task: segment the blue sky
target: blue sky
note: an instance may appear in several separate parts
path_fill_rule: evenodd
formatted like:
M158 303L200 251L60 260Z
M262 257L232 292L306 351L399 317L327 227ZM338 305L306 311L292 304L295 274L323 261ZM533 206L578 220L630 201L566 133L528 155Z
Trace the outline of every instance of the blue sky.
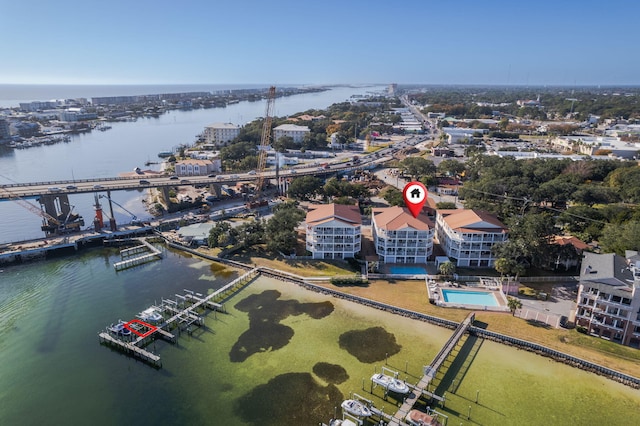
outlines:
M568 85L640 85L640 58L638 54L640 2L615 0L602 1L440 0L379 0L258 1L236 0L218 1L113 0L102 2L71 0L0 0L0 33L3 37L0 64L0 83L53 84L297 84L376 83Z

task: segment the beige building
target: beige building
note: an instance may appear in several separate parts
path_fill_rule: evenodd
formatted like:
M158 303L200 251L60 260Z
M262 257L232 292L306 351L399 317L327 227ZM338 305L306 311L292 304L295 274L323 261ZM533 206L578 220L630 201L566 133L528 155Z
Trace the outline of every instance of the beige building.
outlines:
M508 229L496 217L486 212L477 210L457 209L459 210L441 210L436 213L436 233L439 244L449 258L454 260L457 266L464 267L493 267L495 261L491 249L494 244L506 241L508 237Z
M640 257L637 252L628 252L626 258L613 253L601 254L585 252L582 263L577 301L576 325L586 328L588 334L629 346L640 348Z
M282 137L287 136L291 137L295 143L302 143L306 135L310 133L310 129L306 126L300 126L292 124L284 124L274 128L274 140L278 140Z
M381 262L390 263L426 263L428 258L433 254L434 223L422 212L415 219L407 208L395 206L386 208L374 208L372 212L372 229L375 248Z
M334 204L325 204L323 205L310 205L306 218L306 249L311 252L314 259L340 259L353 258L361 249L361 228L362 218L358 206Z
M192 159L188 159L175 162L175 174L178 176L206 176L211 173L220 171L219 165L216 169L214 162L210 160Z
M206 143L211 144L217 147L224 146L234 139L239 136L241 128L237 125L230 123L215 123L205 127L203 134Z

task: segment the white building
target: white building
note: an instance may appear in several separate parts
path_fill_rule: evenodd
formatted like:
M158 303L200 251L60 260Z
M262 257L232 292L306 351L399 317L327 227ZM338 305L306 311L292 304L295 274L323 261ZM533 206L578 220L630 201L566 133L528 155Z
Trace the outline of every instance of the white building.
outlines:
M454 260L457 266L466 267L493 267L495 261L491 249L494 244L506 241L508 237L508 229L496 217L486 212L475 210L459 209L457 210L438 210L436 217L436 233L439 244L449 258Z
M284 124L274 128L274 140L278 140L282 137L287 136L291 137L295 143L302 143L306 135L310 133L310 129L306 126L300 126L292 124Z
M177 161L175 165L175 174L178 176L206 176L211 173L220 171L220 160L217 160L217 164L210 160L189 159L185 160Z
M374 208L372 212L372 229L375 248L381 262L390 263L426 263L428 258L433 254L434 223L422 212L415 219L407 208L395 206L386 208Z
M311 252L314 259L340 259L353 258L361 249L361 228L362 218L358 206L332 204L310 205L306 218L306 249Z
M241 129L239 125L235 125L231 123L215 123L205 127L203 134L206 144L212 144L217 147L225 145L234 139L239 136Z
M571 150L580 154L592 156L599 152L610 154L616 157L628 159L634 158L640 150L640 143L626 142L617 137L587 136L562 136L555 138L552 142L554 146L564 150Z
M577 300L576 325L586 328L588 334L629 346L640 348L640 258L637 252L627 252L627 258L612 253L600 254L585 252L583 258Z

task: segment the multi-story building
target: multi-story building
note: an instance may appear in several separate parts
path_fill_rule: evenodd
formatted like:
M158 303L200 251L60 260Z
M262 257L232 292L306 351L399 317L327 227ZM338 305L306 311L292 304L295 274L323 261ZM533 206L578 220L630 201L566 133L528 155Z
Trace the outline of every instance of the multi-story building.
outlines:
M5 141L10 139L11 138L10 127L9 123L6 119L2 118L0 118L0 141Z
M439 244L449 258L455 260L457 266L466 267L493 267L495 259L492 254L491 248L494 244L506 241L508 237L508 229L494 216L486 212L477 210L457 209L459 210L441 210L436 213L436 233Z
M241 128L237 125L230 123L215 123L205 127L203 134L206 144L212 144L217 147L223 146L234 139L239 136Z
M278 140L282 137L287 136L291 137L295 143L302 143L306 135L310 133L310 129L306 126L300 126L292 124L284 124L274 128L274 140Z
M629 346L640 348L640 263L637 252L628 253L628 259L613 253L601 254L585 252L582 263L577 301L576 320L576 325L586 328L589 334Z
M306 249L311 252L314 259L340 259L353 258L361 249L361 228L362 218L358 206L334 204L325 204L323 205L310 205L306 218Z
M205 176L213 172L220 171L219 162L218 163L218 167L216 167L216 163L210 160L190 159L185 160L177 161L175 165L175 174L178 176Z
M390 263L426 263L428 258L433 254L434 223L426 214L420 213L416 218L405 208L396 206L386 208L374 208L372 212L372 231L375 248L381 262Z

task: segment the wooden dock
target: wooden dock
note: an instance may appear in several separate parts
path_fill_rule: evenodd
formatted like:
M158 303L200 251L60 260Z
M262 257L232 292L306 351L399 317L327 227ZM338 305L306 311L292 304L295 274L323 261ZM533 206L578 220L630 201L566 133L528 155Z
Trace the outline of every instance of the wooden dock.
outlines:
M151 364L159 368L162 366L160 356L156 355L137 346L134 343L121 340L114 337L110 334L106 332L99 333L100 343L109 346L114 347L134 357Z
M153 338L157 335L173 343L177 340L176 336L167 330L186 328L189 332L192 324L204 325L204 318L195 310L201 308L225 312L224 304L215 301L220 301L232 292L238 291L251 281L260 271L255 268L232 281L216 291L206 296L185 289L185 295L175 295L179 300L162 299L161 305L151 307L170 316L148 334L138 335L134 340L125 341L106 331L98 334L100 343L116 348L134 357L142 360L157 367L161 367L160 356L152 353L141 348L149 338Z
M411 387L415 390L404 401L401 407L398 409L389 423L390 426L396 426L405 425L404 419L420 397L423 395L444 403L444 398L436 395L428 391L428 387L430 383L435 377L438 371L444 362L458 344L463 335L467 332L469 327L472 325L475 318L475 313L470 313L464 321L460 323L452 335L435 357L430 365L424 367L424 374L422 378L416 386Z
M137 238L130 241L137 241L141 243L141 245L121 250L120 254L122 261L114 263L114 268L118 271L162 258L162 252L142 238ZM140 253L147 253L134 257L130 257Z

